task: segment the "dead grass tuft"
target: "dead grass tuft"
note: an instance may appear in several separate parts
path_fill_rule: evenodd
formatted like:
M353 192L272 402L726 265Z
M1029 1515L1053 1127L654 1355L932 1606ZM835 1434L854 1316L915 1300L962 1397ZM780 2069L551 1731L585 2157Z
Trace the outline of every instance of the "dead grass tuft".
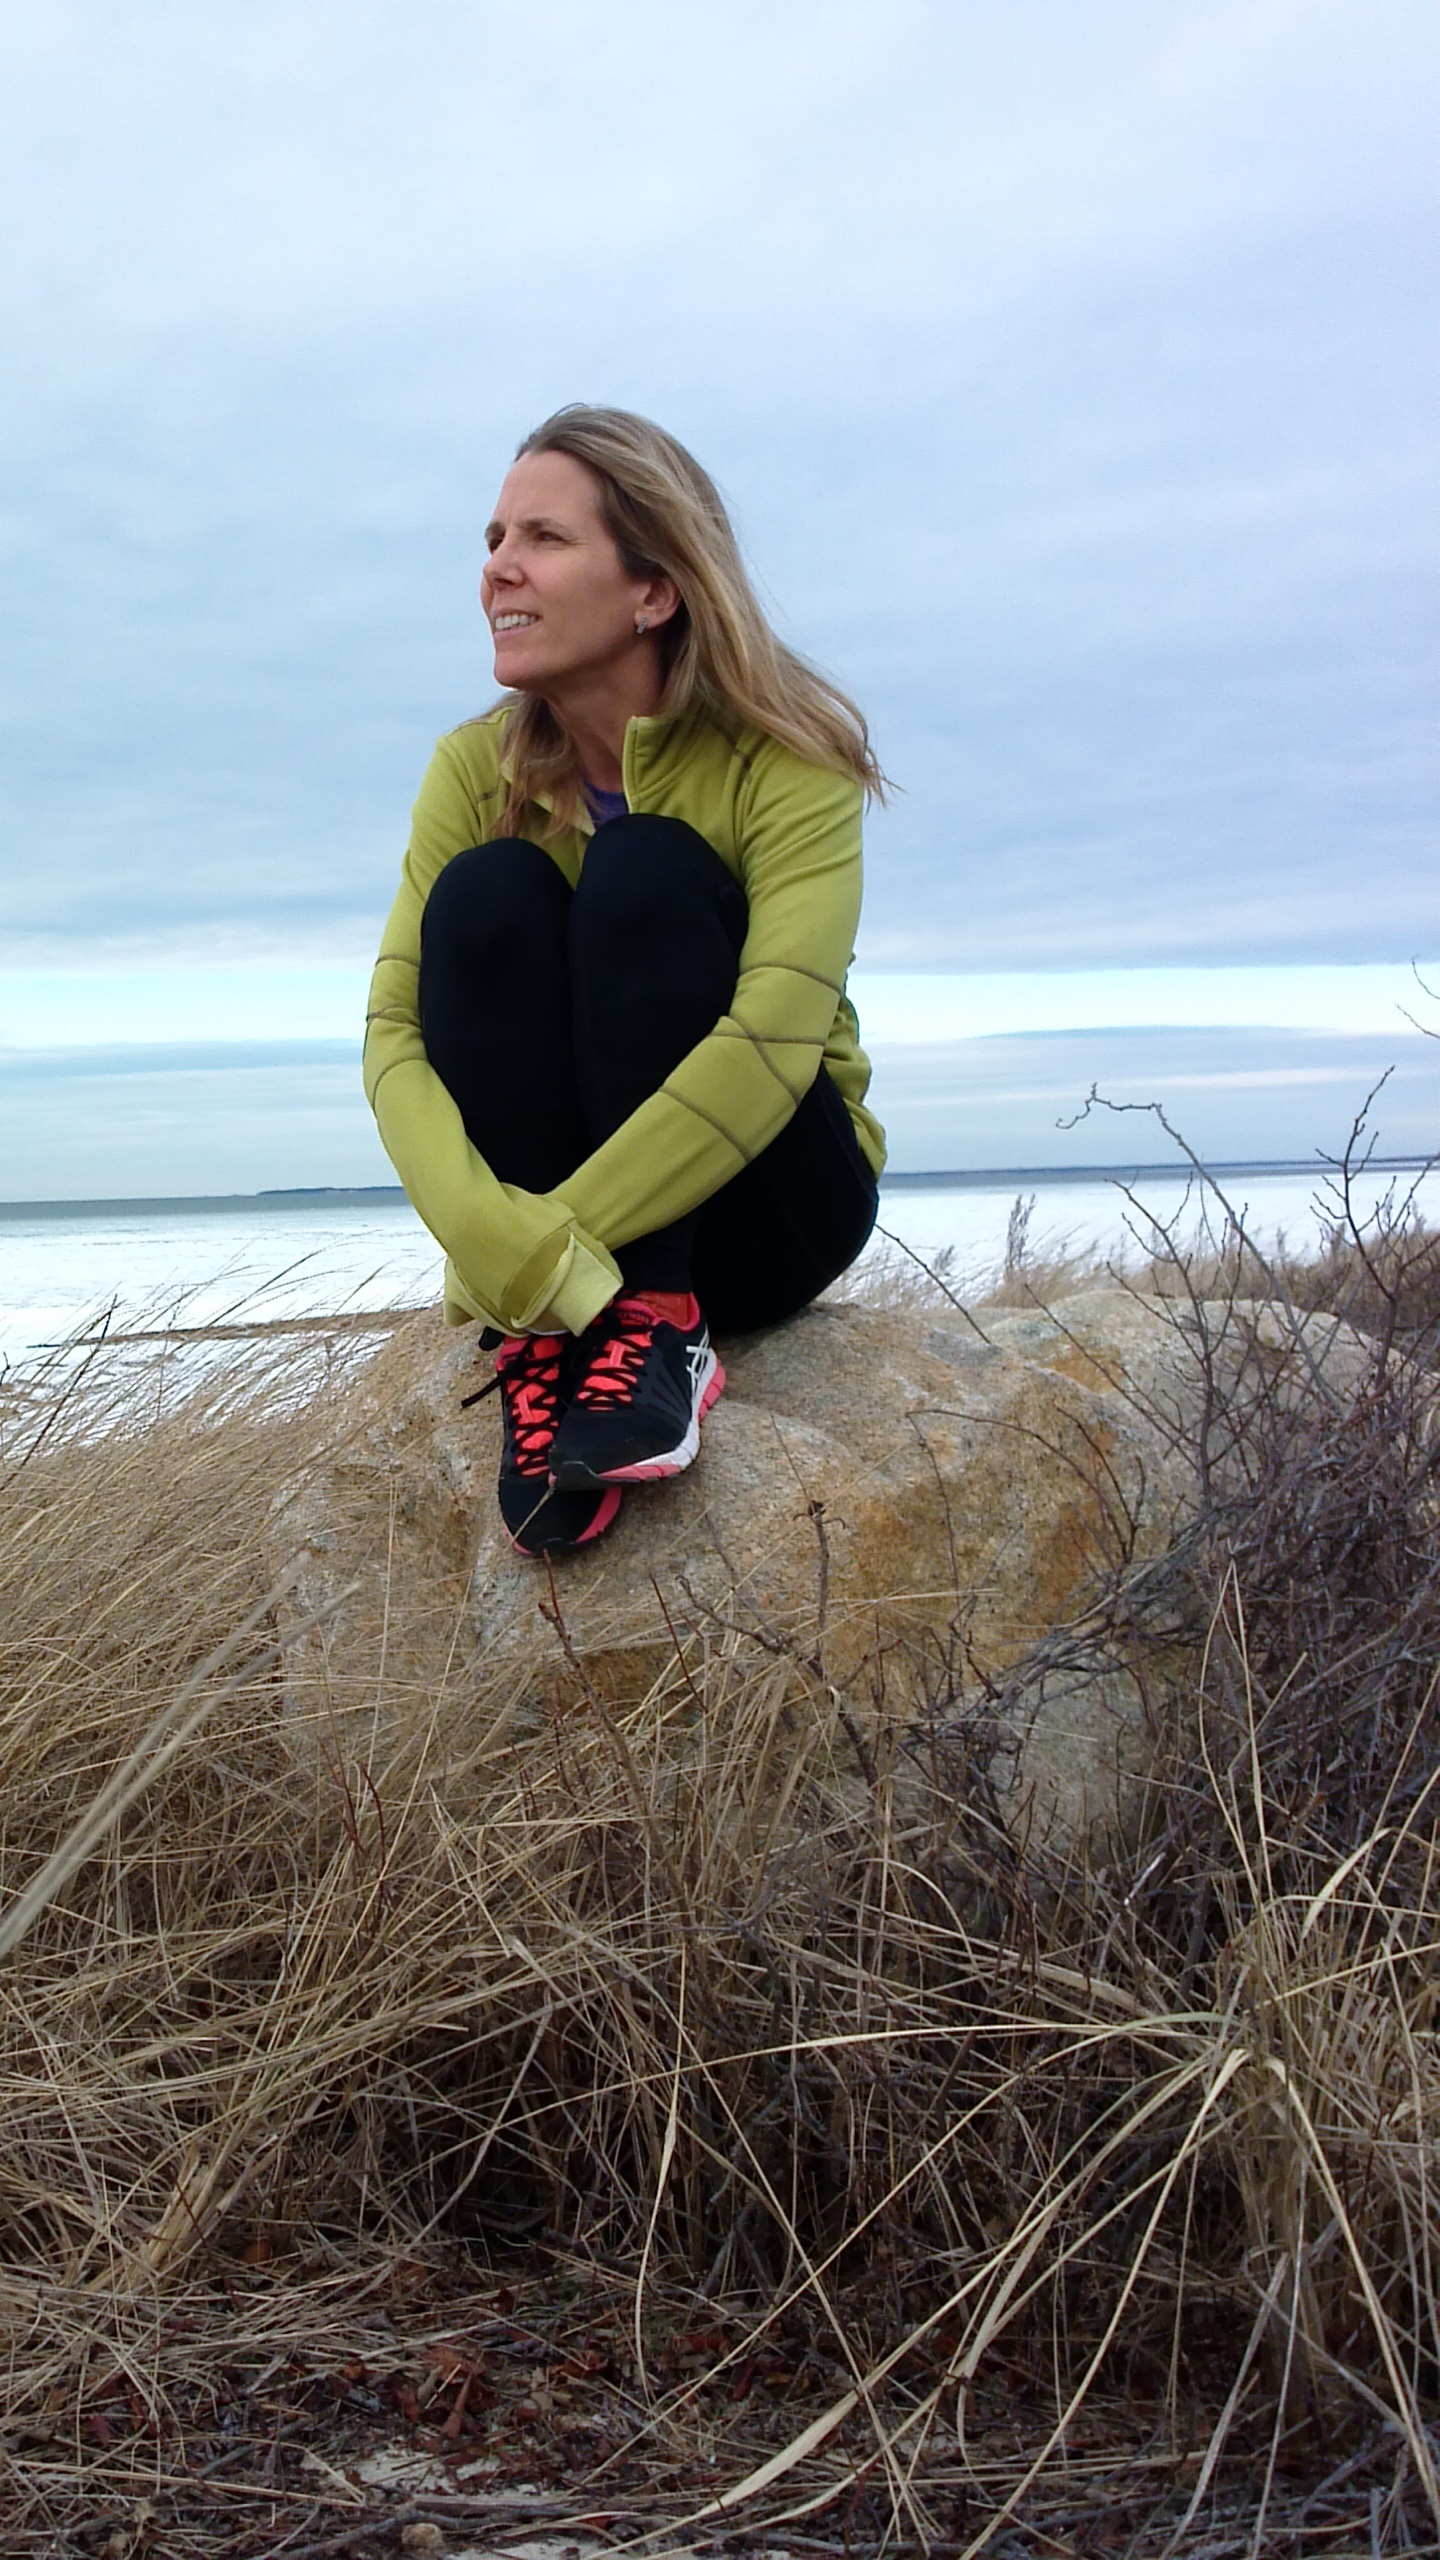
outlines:
M279 1334L177 1382L170 1346L105 1345L3 1389L0 1921L0 2290L17 2554L107 2496L166 2500L175 2550L218 2547L217 2478L271 2502L226 2511L226 2549L255 2553L354 2519L333 2414L358 2396L375 2432L568 2482L566 2508L707 2545L749 2530L810 2546L1216 2552L1422 2548L1437 2494L1437 1672L1436 1435L1420 1330L1435 1242L1412 1231L1330 1247L1289 1301L1366 1313L1368 1346L1344 1394L1252 1326L1243 1236L1213 1266L1164 1249L1131 1285L1163 1290L1209 1362L1194 1519L1170 1556L1115 1568L1087 1620L1188 1655L1193 1713L1174 1719L1144 1841L1103 1869L1008 1833L988 1781L995 1701L932 1668L925 1711L876 1658L864 1709L818 1682L800 1634L761 1648L714 1629L622 1712L578 1688L523 1747L462 1643L463 1589L440 1589L456 1638L439 1675L418 1681L393 1628L377 1624L364 1682L393 1745L345 1757L324 1697L282 1692L265 1553L272 1496L333 1455L324 1345ZM224 2412L276 2406L274 2444L228 2473ZM1032 1285L1020 1220L1001 1289ZM331 2486L298 2471L305 2445L330 2447Z

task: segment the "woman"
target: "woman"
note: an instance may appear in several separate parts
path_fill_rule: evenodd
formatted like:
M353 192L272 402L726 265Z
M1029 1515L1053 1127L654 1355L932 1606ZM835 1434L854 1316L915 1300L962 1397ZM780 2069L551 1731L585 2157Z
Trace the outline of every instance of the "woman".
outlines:
M810 1301L853 1261L873 1227L884 1137L863 1100L870 1076L844 989L859 909L861 799L882 783L861 714L775 638L754 599L718 492L683 446L642 417L576 405L559 411L523 443L496 503L481 586L503 701L441 740L426 774L371 990L364 1076L384 1144L417 1211L446 1251L446 1318L486 1325L505 1417L498 1500L511 1541L527 1556L587 1545L612 1523L626 1485L661 1480L688 1466L724 1377L708 1335L778 1322Z

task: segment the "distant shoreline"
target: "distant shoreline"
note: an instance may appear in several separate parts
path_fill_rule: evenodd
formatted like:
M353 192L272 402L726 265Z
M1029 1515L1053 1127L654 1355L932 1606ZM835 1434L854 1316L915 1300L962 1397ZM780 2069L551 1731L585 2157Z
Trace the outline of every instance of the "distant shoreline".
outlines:
M406 1196L399 1185L271 1189L247 1194L0 1201L0 1223L67 1218L216 1214L272 1214L326 1207L387 1207L403 1205ZM1189 1165L1169 1163L1028 1166L885 1173L881 1188L886 1192L1039 1190L1100 1182L1124 1183L1165 1181L1182 1184L1194 1178ZM1204 1168L1216 1180L1307 1176L1319 1181L1335 1168L1323 1159L1218 1161ZM1371 1175L1424 1173L1436 1160L1427 1156L1373 1157L1364 1170Z

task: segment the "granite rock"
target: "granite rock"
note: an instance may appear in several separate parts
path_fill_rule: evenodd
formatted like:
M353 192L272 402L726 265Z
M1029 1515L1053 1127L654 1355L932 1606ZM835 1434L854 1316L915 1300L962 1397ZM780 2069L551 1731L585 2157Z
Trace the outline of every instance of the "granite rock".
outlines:
M729 1378L692 1471L670 1485L634 1491L605 1540L547 1567L517 1558L503 1536L492 1497L500 1427L494 1398L465 1410L461 1401L488 1373L471 1334L448 1334L431 1313L407 1321L354 1385L342 1438L326 1468L276 1501L274 1554L302 1553L295 1616L354 1586L329 1626L292 1646L288 1680L342 1726L347 1749L427 1701L463 1736L467 1716L514 1746L581 1688L619 1710L662 1678L698 1678L714 1649L788 1663L862 1721L947 1712L1000 1693L1013 1701L995 1729L994 1779L1007 1820L1061 1836L1140 1821L1156 1713L1155 1674L1119 1657L1081 1659L1029 1681L1014 1675L1071 1620L1115 1561L1165 1549L1195 1502L1193 1434L1203 1386L1190 1315L1115 1286L1034 1311L891 1310L827 1300L774 1330L720 1346ZM1295 1357L1280 1319L1263 1312L1279 1363Z

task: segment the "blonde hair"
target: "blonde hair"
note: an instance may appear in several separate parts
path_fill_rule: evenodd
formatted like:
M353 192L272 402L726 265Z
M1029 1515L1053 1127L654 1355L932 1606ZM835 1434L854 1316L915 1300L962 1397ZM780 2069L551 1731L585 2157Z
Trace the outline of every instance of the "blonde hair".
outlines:
M523 440L516 455L563 452L586 466L597 484L601 515L629 576L666 575L682 598L676 613L658 632L665 681L659 710L668 717L697 711L725 728L755 727L812 763L854 777L870 795L883 798L884 782L863 714L847 695L782 642L770 628L749 581L724 504L712 480L683 445L651 421L628 411L574 404L561 408ZM569 738L546 702L536 696L509 692L502 741L513 774L501 829L514 833L542 793L551 802L555 827L578 814L580 783Z

